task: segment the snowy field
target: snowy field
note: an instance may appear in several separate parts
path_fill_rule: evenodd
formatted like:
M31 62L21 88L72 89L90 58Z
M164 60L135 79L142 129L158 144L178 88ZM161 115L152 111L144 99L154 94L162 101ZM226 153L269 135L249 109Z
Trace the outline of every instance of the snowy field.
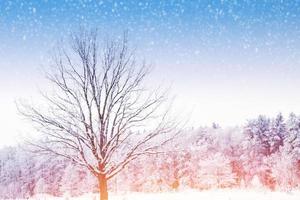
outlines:
M195 191L176 192L164 193L137 193L123 194L115 195L111 194L109 199L112 200L300 200L300 191L284 192L259 191L237 190L212 190L210 191L201 191L203 192ZM77 200L84 200L89 199L94 200L98 200L98 196L95 194L88 194L83 196L75 198L71 198L66 195L66 196L59 198L55 197L51 197L47 195L39 195L31 199L32 200Z

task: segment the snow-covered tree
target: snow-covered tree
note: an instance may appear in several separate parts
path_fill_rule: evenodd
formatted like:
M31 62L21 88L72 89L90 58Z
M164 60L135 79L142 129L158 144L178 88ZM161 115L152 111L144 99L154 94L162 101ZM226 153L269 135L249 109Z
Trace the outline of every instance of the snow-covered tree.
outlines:
M288 149L289 147L289 152L292 154L294 159L299 159L300 153L300 118L293 113L291 113L287 122L288 128L288 133L285 137L284 144Z
M271 133L269 137L270 148L270 152L271 154L277 152L282 145L283 147L284 139L287 134L286 124L283 117L281 113L279 113L276 117L276 118L272 120L271 127Z
M60 181L60 186L61 184L60 190L72 196L77 196L93 191L93 185L95 189L96 187L96 181L93 176L89 176L90 174L80 168L73 163L69 163L65 169L64 170L62 177Z
M232 173L232 168L230 162L230 160L220 153L216 153L218 154L210 154L204 159L200 160L197 166L199 167L197 178L200 188L218 188L231 187L235 185L237 179L236 174Z

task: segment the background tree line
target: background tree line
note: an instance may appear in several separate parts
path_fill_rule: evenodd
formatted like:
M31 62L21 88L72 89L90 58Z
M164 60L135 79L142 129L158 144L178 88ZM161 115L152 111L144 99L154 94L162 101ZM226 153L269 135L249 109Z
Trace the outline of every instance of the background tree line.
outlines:
M120 174L109 182L108 186L110 190L115 192L132 191L154 192L159 191L168 191L186 189L195 189L199 190L217 188L249 188L261 186L271 189L289 190L298 188L300 183L300 117L292 113L286 120L280 113L274 119L263 116L248 121L243 127L229 128L222 128L217 126L192 129L187 129L171 142L164 146L160 154L140 157L127 166ZM28 197L38 193L47 193L58 196L68 193L73 196L79 195L88 192L97 192L97 180L90 174L68 159L56 158L46 156L40 157L25 151L20 146L4 148L0 152L0 194L2 198Z

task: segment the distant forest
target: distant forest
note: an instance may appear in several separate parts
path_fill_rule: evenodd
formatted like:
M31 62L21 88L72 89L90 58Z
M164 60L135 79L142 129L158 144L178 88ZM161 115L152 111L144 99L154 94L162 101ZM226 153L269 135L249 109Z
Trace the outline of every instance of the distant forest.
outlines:
M264 187L272 190L277 189L286 191L299 187L300 183L300 117L292 113L286 120L280 113L274 119L263 116L248 121L243 127L223 128L214 123L212 127L191 128L187 129L161 149L156 155L146 156L134 161L123 170L120 175L114 178L109 185L110 190L115 192L130 191L136 191L151 192L190 189L202 190L214 188L241 188ZM70 161L49 156L32 154L24 144L16 147L8 147L0 150L0 198L26 198L39 193L47 193L59 197L65 193L75 196L88 192L97 192L97 182L93 176Z

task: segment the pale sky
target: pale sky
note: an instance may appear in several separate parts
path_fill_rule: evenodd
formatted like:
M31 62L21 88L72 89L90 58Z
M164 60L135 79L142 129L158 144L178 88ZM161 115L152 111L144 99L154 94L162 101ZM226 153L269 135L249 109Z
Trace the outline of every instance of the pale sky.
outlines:
M261 114L273 116L280 112L286 115L290 112L300 113L300 8L299 1L187 1L140 1L136 0L124 1L17 1L0 1L0 89L1 93L0 104L1 116L0 147L21 142L28 132L32 132L29 124L18 116L14 101L20 99L38 99L38 88L46 88L42 71L48 68L47 61L53 46L58 40L67 36L68 32L75 30L81 25L99 28L101 33L117 35L128 29L131 43L136 47L139 55L155 66L149 83L154 85L161 82L167 86L172 85L172 93L177 95L174 108L179 113L183 113L190 116L190 125L197 127L201 125L209 125L213 122L217 122L222 126L242 125L249 119Z

